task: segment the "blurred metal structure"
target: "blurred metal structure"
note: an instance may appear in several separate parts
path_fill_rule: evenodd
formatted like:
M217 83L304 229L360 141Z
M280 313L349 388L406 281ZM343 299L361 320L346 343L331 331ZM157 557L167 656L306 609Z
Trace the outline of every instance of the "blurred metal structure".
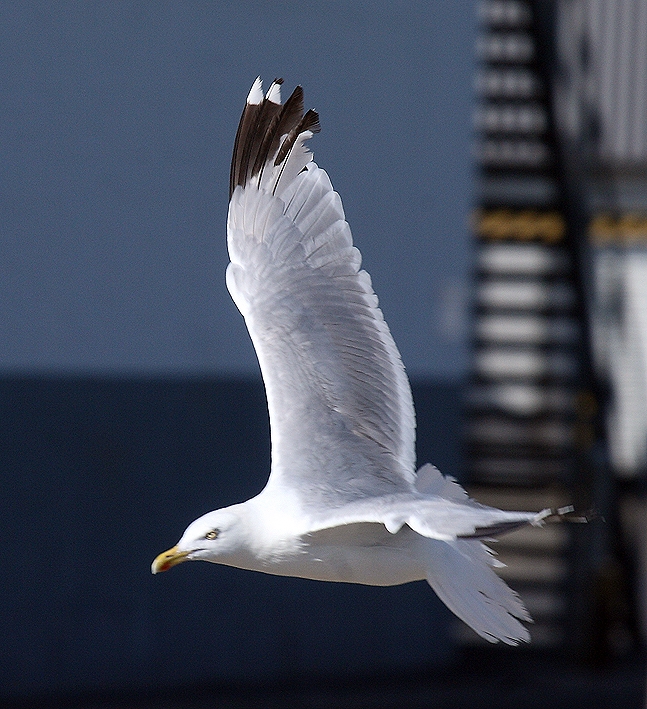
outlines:
M643 643L647 637L647 553L645 549L645 480L647 476L647 4L642 0L559 0L556 40L560 64L555 90L558 126L571 181L577 183L584 200L586 221L581 238L587 255L586 295L589 308L595 372L599 381L609 390L609 400L605 420L608 437L609 458L613 475L605 487L617 490L617 523L622 550L635 570L634 599L642 618Z
M571 501L581 508L593 506L607 518L607 525L565 525L546 535L512 535L496 547L503 561L515 559L508 569L536 619L534 642L555 648L568 647L591 659L602 659L621 632L618 612L622 572L615 554L615 494L608 459L618 475L638 475L647 463L647 68L647 4L642 0L490 0L481 4L481 27L477 48L476 158L479 170L478 208L475 214L476 260L473 311L473 368L467 395L466 430L468 478L472 494L489 503L534 508Z
M563 0L559 4L557 43L560 60L555 106L567 162L585 200L590 271L587 292L590 308L596 373L609 387L612 394L608 417L608 427L611 461L615 473L622 478L636 478L647 471L647 4L642 0Z

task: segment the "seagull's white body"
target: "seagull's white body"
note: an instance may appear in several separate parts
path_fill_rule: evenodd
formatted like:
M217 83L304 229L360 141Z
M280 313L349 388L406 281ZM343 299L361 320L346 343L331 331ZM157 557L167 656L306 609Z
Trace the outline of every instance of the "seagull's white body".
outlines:
M425 578L449 608L485 639L513 644L530 638L520 620L531 620L519 597L491 570L498 562L478 538L493 536L526 524L540 524L551 512L510 512L484 506L469 499L463 488L428 464L415 473L415 419L410 387L398 351L382 315L368 274L362 269L340 201L326 173L315 164L303 144L318 128L318 116L311 110L304 115L300 88L281 106L279 81L273 83L265 98L258 78L249 94L237 136L232 165L231 194L227 228L230 262L226 285L245 320L258 357L266 389L272 436L272 469L266 488L252 500L204 515L189 526L176 547L160 555L152 565L155 573L185 560L200 559L274 574L375 585L396 585Z

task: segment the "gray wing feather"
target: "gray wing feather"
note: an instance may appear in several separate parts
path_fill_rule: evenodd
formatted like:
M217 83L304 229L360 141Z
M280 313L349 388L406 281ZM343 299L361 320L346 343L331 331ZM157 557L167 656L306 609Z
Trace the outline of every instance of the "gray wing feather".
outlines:
M269 485L279 478L306 496L325 497L331 504L367 495L379 495L410 488L415 479L414 463L415 422L410 388L399 354L379 307L368 274L360 269L361 257L353 242L338 194L333 191L327 174L310 161L297 176L274 195L252 185L236 188L231 200L228 221L228 244L231 261L227 271L227 286L245 320L259 360L267 394L272 438L272 473Z

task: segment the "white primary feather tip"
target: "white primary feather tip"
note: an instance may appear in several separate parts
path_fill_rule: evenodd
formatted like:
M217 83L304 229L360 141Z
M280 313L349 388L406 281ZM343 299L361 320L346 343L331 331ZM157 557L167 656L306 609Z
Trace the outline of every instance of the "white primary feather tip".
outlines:
M275 79L271 85L267 93L265 98L275 104L280 105L281 103L281 87L282 79Z
M262 82L260 75L254 82L247 97L246 103L248 104L257 105L261 103L263 99Z

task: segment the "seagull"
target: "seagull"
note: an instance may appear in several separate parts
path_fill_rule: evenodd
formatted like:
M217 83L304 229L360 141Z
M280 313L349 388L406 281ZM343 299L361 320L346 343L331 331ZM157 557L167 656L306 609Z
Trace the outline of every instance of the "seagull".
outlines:
M532 620L520 598L492 569L502 565L483 541L528 524L538 526L569 513L571 508L537 512L501 510L474 502L453 478L444 476L431 464L415 467L415 416L411 390L404 366L352 238L339 195L304 143L320 130L318 113L304 110L303 90L299 85L282 105L280 79L275 80L264 95L260 76L249 91L236 136L231 167L227 238L230 261L226 273L227 288L245 320L263 375L271 426L271 471L265 489L248 501L209 512L190 524L176 545L153 560L152 573L163 572L186 560L202 560L266 573L335 582L388 586L425 579L450 610L487 641L514 644L530 639L524 623Z

